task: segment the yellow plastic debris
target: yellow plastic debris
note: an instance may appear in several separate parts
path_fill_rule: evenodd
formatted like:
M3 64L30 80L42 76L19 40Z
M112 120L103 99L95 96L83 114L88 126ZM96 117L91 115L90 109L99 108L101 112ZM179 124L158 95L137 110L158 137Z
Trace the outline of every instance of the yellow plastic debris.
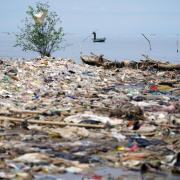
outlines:
M118 146L117 149L119 151L124 151L125 149L126 148L122 146Z
M161 91L165 90L169 90L173 88L172 87L168 85L158 85L157 91L158 90L163 90Z

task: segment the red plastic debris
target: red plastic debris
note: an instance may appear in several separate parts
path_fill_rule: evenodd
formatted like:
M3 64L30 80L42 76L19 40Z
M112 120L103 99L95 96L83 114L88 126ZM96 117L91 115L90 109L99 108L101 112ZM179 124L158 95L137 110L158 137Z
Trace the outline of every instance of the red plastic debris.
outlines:
M151 85L150 88L151 91L156 91L158 89L158 85Z

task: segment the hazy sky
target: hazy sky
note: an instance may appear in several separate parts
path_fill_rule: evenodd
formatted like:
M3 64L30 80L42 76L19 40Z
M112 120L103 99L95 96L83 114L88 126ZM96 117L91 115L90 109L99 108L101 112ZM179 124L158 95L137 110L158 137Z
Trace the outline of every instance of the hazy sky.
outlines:
M177 34L180 29L180 0L48 0L52 10L56 11L60 15L62 22L62 24L66 33L72 33L85 35L88 34L94 30L96 30L100 33L105 35L109 34L116 35L124 33L128 34L141 33L152 33L173 34ZM25 16L25 12L27 9L28 5L32 5L38 0L1 0L0 13L0 32L13 32L17 31L17 25L21 26L21 21Z

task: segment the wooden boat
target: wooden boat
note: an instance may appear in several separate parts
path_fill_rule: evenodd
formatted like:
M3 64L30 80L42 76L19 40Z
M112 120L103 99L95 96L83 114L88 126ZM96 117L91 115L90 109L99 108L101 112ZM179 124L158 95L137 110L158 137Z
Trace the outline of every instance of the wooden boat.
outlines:
M93 38L93 42L105 42L106 38L105 37L101 38L97 38L96 36L96 32L94 32L92 33L94 37Z

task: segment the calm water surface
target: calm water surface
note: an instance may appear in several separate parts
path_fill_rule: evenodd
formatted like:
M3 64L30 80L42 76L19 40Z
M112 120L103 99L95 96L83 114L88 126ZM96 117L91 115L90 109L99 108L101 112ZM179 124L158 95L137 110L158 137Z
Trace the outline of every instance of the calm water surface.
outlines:
M180 48L177 54L177 36L165 36L167 35L161 36L155 35L148 37L151 41L152 49L150 52L148 43L140 34L134 35L124 35L114 36L106 35L106 43L92 43L92 36L83 37L78 34L66 34L65 40L63 44L65 48L54 53L53 55L56 57L72 58L78 63L80 63L80 54L88 54L92 52L96 54L104 54L104 56L112 60L124 60L122 59L138 60L142 58L141 54L146 54L154 58L161 59L166 61L170 61L174 63L180 63ZM13 47L15 40L14 36L0 33L0 57L26 58L30 58L37 57L38 54L31 52L24 52L19 48ZM180 40L179 43L180 45Z

